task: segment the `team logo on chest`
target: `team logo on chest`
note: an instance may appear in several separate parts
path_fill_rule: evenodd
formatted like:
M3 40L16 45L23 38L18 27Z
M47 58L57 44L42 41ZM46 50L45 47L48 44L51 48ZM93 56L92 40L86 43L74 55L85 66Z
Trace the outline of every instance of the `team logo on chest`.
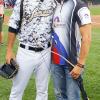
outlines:
M55 18L54 16L53 23L53 27L63 27L65 25L57 15Z

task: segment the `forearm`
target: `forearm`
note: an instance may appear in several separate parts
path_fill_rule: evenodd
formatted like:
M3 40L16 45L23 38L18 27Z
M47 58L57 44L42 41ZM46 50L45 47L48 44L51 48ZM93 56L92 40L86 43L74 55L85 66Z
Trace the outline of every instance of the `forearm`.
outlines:
M82 40L81 48L80 52L79 61L81 64L85 64L86 59L89 51L90 45L91 41L90 43L91 40L87 39L88 40Z
M74 79L77 79L80 75L82 73L83 69L84 66L83 66L85 63L89 50L91 42L91 24L87 24L89 25L85 25L81 27L80 26L80 30L82 38L81 46L80 53L79 57L78 62L70 73Z
M16 36L17 35L11 32L9 32L8 35L8 41L7 45L6 58L6 63L8 63L9 64L11 59L13 59L11 58L15 59L15 55L13 53L13 47L15 40Z
M8 39L7 48L7 52L12 50L16 37L16 34L9 32L8 35Z
M88 26L82 29L81 28L82 35L82 39L80 53L78 63L79 61L79 63L84 65L89 52L89 50L91 42L91 25L88 25Z

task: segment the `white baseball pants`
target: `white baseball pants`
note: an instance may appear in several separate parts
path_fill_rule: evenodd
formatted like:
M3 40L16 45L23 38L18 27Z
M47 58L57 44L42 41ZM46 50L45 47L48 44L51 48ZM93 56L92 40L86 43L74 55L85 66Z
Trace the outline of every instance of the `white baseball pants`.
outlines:
M24 49L20 47L19 46L18 51L16 56L16 60L19 65L19 70L17 75L12 79L13 83L9 100L22 100L22 98L24 91L31 76L34 71L36 82L36 87L37 91L36 100L47 100L48 98L48 86L49 76L48 78L50 69L51 57L51 48L49 48L40 52L31 51L26 49Z

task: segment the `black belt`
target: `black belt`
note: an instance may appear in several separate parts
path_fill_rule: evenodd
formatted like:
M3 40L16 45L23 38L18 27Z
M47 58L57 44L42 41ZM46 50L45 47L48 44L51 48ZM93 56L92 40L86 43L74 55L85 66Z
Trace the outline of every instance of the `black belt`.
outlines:
M25 49L26 48L29 50L36 51L34 52L39 52L43 50L45 49L43 48L39 47L41 48L37 48L29 46L28 45L28 49L26 46L27 45L21 44L20 43L20 47L24 48ZM47 48L51 47L50 46L50 43L48 43L48 47Z

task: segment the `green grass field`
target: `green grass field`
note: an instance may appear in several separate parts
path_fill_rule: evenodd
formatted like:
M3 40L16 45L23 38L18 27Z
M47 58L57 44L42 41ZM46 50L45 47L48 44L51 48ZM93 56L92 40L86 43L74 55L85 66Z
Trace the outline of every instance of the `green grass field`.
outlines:
M91 14L94 15L100 15L100 6L90 6Z
M99 79L100 75L100 69L99 64L100 66L100 60L99 62L100 58L100 29L98 28L93 28L92 33L92 42L90 52L86 63L86 67L85 72L83 77L84 79L84 84L88 95L90 99L91 100L100 100L100 77ZM8 100L8 98L9 96L12 83L11 80L7 80L1 77L0 78L0 100ZM23 97L23 100L35 100L35 95L36 91L35 86L34 76L32 76L26 89ZM3 29L4 33L4 39L5 45L1 46L0 47L0 63L4 63L5 61L6 48L7 36L7 30L8 28L5 24ZM49 90L49 100L55 100L53 89L52 79L51 81L50 79ZM16 52L17 46L17 40L14 47L14 52ZM94 14L93 12L99 11L97 10L93 10L96 8L91 8L92 12L92 14ZM11 13L10 14L9 10L6 10L6 15L10 15ZM98 14L97 12L96 14Z

